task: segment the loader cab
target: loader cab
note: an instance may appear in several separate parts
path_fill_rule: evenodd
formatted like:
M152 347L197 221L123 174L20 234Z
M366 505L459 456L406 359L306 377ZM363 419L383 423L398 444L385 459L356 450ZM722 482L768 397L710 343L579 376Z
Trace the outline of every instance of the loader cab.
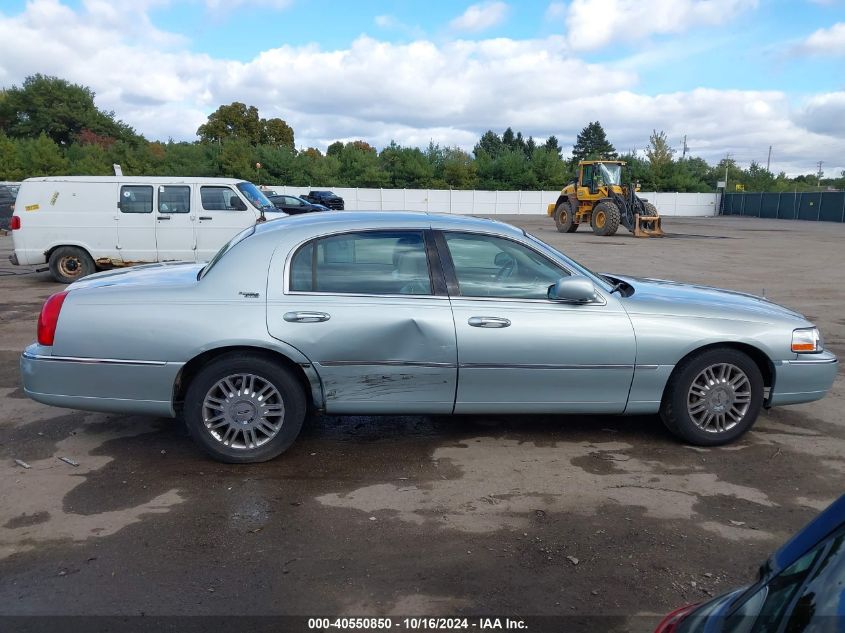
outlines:
M600 188L610 186L621 186L622 182L622 167L625 162L582 161L580 165L579 183L579 187L586 187L591 195L596 195L600 193Z

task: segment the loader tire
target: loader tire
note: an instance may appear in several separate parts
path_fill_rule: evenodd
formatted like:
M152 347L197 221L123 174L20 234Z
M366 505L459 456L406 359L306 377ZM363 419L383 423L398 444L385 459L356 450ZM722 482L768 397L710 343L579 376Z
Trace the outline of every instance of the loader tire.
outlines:
M644 202L644 208L642 216L645 217L651 217L659 215L657 209L654 204L648 202Z
M615 203L607 201L602 201L593 208L591 223L594 234L601 236L611 236L615 234L619 226L621 214L619 209Z
M557 205L554 214L555 223L558 231L564 233L570 233L575 232L578 228L579 224L574 221L574 214L568 201L563 201Z

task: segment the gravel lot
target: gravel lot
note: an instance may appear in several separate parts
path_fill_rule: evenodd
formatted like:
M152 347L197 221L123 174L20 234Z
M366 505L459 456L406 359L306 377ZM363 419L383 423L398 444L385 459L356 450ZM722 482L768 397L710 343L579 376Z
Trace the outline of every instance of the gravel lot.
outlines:
M845 489L845 382L841 374L827 400L763 413L754 430L735 445L714 450L679 445L654 417L344 417L313 420L290 451L274 462L246 467L212 463L196 450L182 428L172 420L78 412L47 407L25 399L19 386L18 356L33 337L41 301L60 288L46 274L8 265L11 238L0 238L0 399L0 614L223 615L610 615L619 630L649 630L663 613L750 580L766 555ZM563 236L545 216L501 217L532 232L596 270L706 283L761 294L804 313L821 327L829 349L845 357L845 293L843 279L845 225L732 218L667 218L665 239L636 240L627 232L601 239L584 230ZM78 468L58 460L66 456L78 461ZM30 470L15 465L15 458L30 463Z

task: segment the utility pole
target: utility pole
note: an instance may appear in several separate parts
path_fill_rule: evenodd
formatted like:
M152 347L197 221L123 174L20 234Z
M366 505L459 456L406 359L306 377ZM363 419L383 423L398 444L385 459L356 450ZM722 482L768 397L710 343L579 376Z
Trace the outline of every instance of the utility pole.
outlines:
M727 154L726 152L725 163L725 191L727 191L728 187L728 172L730 157L731 153L729 151Z
M821 188L820 187L820 181L824 174L822 170L823 161L818 161L817 165L818 169L817 174L817 187Z
M766 168L767 172L770 172L770 168L772 151L772 145L770 145L768 151L767 166Z
M686 154L688 150L687 140L687 136L685 133L683 141L682 157L682 160L685 159Z

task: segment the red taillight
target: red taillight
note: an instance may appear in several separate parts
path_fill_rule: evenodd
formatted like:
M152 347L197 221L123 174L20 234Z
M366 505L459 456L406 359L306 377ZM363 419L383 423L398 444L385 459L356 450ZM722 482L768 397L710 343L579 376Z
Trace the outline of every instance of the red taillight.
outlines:
M698 604L691 604L679 608L666 615L659 623L654 633L675 633L678 627L688 615L698 607Z
M39 344L46 346L52 346L54 342L56 328L60 312L68 291L64 291L51 295L43 305L38 321L37 336Z
M12 215L10 219L10 230L17 230L21 228L21 221L19 216Z

